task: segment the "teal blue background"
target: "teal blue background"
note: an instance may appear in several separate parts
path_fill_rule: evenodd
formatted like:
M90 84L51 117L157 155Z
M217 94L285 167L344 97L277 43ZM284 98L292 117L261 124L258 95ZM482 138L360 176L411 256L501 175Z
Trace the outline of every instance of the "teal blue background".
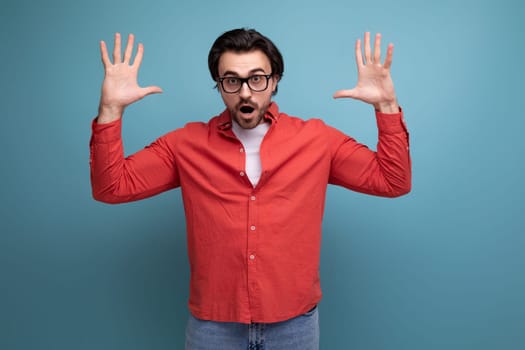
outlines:
M321 268L324 297L320 308L322 349L462 349L525 349L525 256L523 106L525 9L519 1L310 1L67 1L2 1L0 12L0 139L1 153L0 216L0 349L182 349L187 314L188 278L184 216L178 189L141 202L112 206L91 199L88 162L91 119L96 115L103 72L98 45L99 39L112 43L113 32L132 33L146 46L140 84L161 86L165 93L149 97L127 109L123 131L127 153L137 151L160 135L193 120L207 120L224 108L207 71L207 53L214 39L225 30L241 26L254 27L274 40L285 56L285 74L275 99L283 111L306 118L318 117L374 148L377 136L372 108L358 101L331 99L337 89L353 87L356 77L353 49L355 40L366 30L383 33L384 40L395 44L392 74L411 134L413 191L400 199L375 198L330 186L325 213Z

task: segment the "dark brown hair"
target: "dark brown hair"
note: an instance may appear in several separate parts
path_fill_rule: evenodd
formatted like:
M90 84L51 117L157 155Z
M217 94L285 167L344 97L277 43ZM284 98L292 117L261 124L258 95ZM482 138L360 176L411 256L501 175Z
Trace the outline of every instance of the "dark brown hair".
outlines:
M249 52L255 50L260 50L267 56L271 64L272 74L277 76L280 81L284 71L284 65L283 58L280 52L273 42L269 39L255 30L251 29L240 28L231 30L224 33L216 39L209 52L208 59L208 65L212 79L216 82L219 76L218 69L219 59L223 53L228 51L237 52ZM274 93L277 93L277 86Z

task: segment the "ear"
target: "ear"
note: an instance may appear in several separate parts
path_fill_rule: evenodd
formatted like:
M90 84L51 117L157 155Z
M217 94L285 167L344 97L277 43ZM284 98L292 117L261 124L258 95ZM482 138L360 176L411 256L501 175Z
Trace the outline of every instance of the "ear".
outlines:
M280 80L280 76L278 75L273 75L273 78L272 76L273 81L274 81L272 94L276 94L275 93L277 89L277 86Z

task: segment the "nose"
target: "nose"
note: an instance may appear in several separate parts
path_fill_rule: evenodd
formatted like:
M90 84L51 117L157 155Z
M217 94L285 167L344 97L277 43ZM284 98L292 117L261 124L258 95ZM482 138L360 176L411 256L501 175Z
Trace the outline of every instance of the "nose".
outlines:
M241 88L239 91L239 96L244 99L245 99L251 96L251 90L249 87L247 82L242 82Z

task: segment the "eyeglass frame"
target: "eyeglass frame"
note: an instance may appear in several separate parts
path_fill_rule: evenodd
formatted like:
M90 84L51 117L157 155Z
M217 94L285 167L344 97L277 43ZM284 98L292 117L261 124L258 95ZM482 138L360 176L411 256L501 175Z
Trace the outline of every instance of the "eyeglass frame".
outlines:
M222 89L225 93L232 94L238 93L242 88L243 84L246 83L249 89L254 92L262 92L268 89L269 83L270 78L273 76L273 72L269 74L254 74L246 78L242 78L237 76L230 76L218 77L218 84L219 82L222 88ZM266 78L266 84L263 90L257 90L253 89L250 85L249 80L255 76L264 77ZM230 92L231 91L227 91L224 87L223 81L228 78L232 78L240 80L241 83L238 89L238 90Z

